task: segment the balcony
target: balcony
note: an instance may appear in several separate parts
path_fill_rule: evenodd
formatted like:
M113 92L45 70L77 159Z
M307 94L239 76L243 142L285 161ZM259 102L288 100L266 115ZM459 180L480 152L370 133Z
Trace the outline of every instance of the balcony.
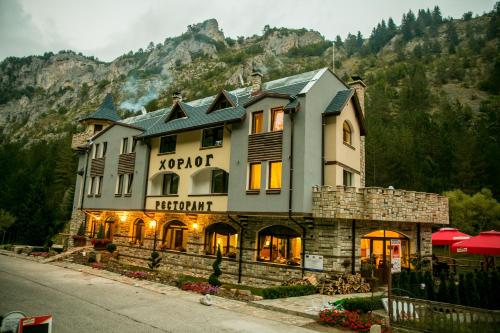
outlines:
M85 148L88 142L93 135L93 132L91 127L89 126L84 132L78 133L73 135L72 138L71 148L74 150L78 150L83 149Z
M313 191L313 217L318 218L341 219L349 219L377 221L403 222L445 224L449 224L448 198L437 194L374 187L364 188L359 188L339 186L314 186Z

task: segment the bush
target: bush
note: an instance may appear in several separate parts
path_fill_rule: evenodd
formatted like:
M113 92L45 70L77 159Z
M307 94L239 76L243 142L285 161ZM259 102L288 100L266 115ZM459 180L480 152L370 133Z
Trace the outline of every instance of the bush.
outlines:
M104 239L104 228L102 224L99 227L98 234L97 232L96 238L99 239Z
M214 272L209 276L208 283L213 286L220 286L221 282L219 281L219 277L222 273L221 268L220 270L220 265L222 261L222 257L220 249L220 246L218 246L217 251L217 255L216 259L212 265Z
M96 253L92 251L93 252L89 252L88 257L88 262L91 263L95 263L96 261Z
M346 298L342 304L345 310L354 311L358 310L362 313L370 312L374 310L383 308L381 297L357 297L353 298Z
M266 288L262 290L262 294L265 299L271 299L301 296L315 294L316 292L316 287L311 285L297 285L293 286L281 286Z
M110 243L106 245L106 250L111 253L113 253L116 249L117 248L115 244L114 243Z
M160 255L157 251L153 251L151 254L150 258L148 258L148 261L150 261L148 264L149 268L153 270L159 267L160 266L160 262L162 259L161 257L160 259Z

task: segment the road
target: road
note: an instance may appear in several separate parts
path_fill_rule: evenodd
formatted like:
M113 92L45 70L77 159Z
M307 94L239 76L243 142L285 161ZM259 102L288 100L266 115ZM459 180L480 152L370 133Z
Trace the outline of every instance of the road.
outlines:
M315 332L310 330L280 321L270 320L280 315L267 310L255 309L255 311L266 311L267 315L254 316L249 309L237 312L214 306L205 306L198 303L199 296L192 293L179 291L163 294L115 281L49 264L42 264L24 259L0 255L0 314L15 310L19 310L31 315L53 314L53 333L98 332L221 332L247 332L272 333L277 332L298 333Z

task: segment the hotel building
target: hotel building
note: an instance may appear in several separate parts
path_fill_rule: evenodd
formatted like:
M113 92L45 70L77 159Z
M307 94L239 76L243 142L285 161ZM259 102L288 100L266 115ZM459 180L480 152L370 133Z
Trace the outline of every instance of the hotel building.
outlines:
M273 285L292 277L300 277L310 271L320 274L343 271L356 272L370 259L381 269L389 258L388 247L392 239L400 239L402 248L401 267L410 269L412 257L431 257L431 224L448 224L448 203L446 198L435 194L380 188L365 188L365 138L367 134L364 105L365 84L358 78L347 85L327 68L317 70L263 83L261 73L252 73L251 86L230 91L222 90L215 96L185 102L180 94L174 94L171 107L121 120L117 112L109 94L98 109L80 120L85 130L73 137L72 147L80 154L70 233L75 234L82 222L89 238L95 237L100 225L104 225L105 235L118 246L120 262L145 266L152 250L160 251L163 258L161 269L187 274L210 275L217 246L222 250L222 280L253 285Z

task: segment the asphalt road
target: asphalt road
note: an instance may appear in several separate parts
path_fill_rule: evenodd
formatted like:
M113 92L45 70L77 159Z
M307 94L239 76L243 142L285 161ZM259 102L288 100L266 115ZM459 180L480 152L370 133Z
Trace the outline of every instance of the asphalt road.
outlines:
M0 314L15 310L23 311L29 315L51 314L53 318L53 333L98 332L235 332L269 333L279 332L296 333L313 331L278 321L260 318L247 314L227 310L213 306L209 307L199 304L197 294L177 292L173 295L165 295L126 284L48 264L42 264L22 259L0 255Z

